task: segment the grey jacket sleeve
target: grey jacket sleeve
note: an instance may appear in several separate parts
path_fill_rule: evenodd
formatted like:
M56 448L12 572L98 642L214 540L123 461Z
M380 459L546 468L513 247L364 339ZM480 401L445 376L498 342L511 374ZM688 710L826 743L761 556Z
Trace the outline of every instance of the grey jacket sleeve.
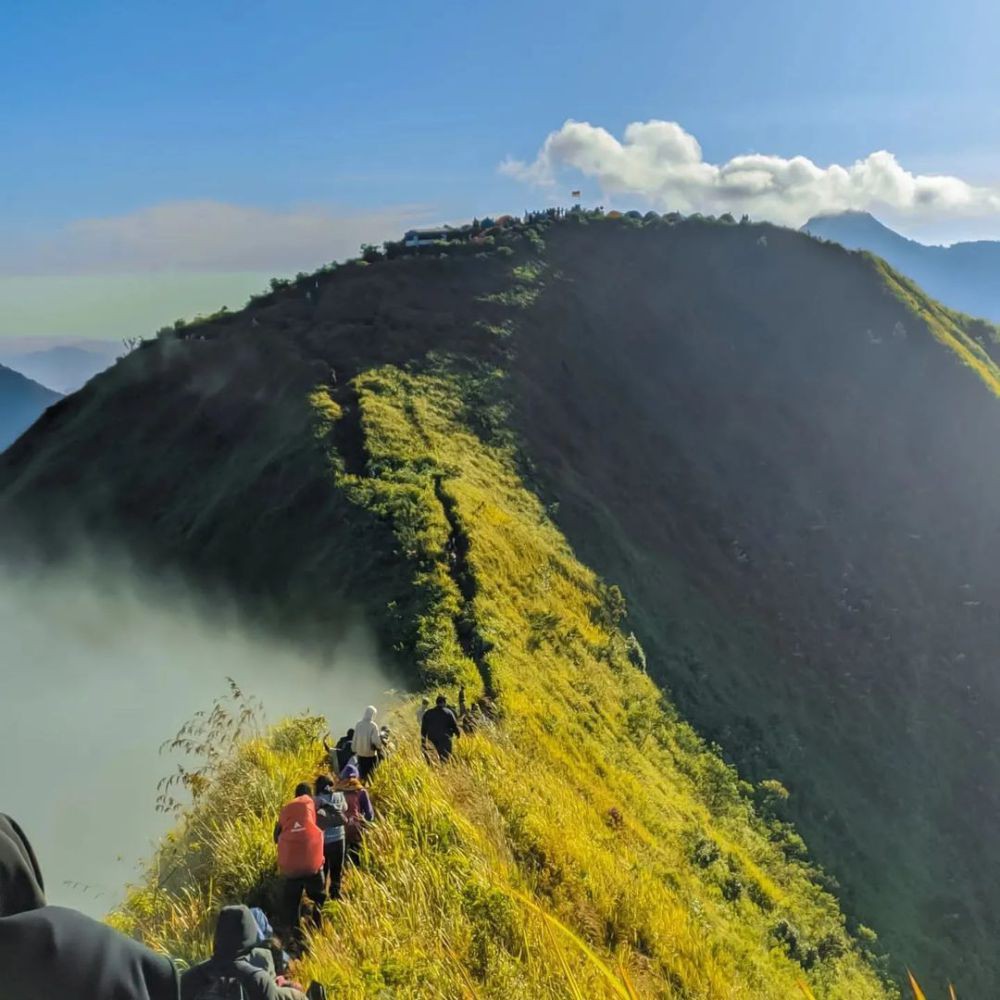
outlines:
M242 984L245 989L248 1000L306 1000L305 994L290 987L282 987L278 986L273 976L262 970L256 970L251 977L241 977Z

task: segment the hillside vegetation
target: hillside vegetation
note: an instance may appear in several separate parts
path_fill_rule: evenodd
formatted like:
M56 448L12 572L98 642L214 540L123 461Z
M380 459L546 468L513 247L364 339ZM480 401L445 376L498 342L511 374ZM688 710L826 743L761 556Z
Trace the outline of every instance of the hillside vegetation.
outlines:
M995 810L993 752L968 691L991 706L996 693L980 663L987 636L965 590L943 601L959 572L986 589L992 526L980 505L991 490L997 370L963 318L940 308L876 261L774 227L574 217L412 255L356 262L277 286L244 309L168 329L53 409L0 460L0 513L11 535L52 556L69 553L79 537L124 539L147 566L176 565L205 586L230 589L273 627L311 644L346 603L363 608L417 689L459 681L499 697L500 730L464 741L454 767L430 771L411 743L379 773L372 868L353 884L307 968L354 995L384 987L401 996L601 995L614 987L580 944L644 996L791 997L804 979L820 998L895 996L873 971L871 932L848 937L833 894L837 883L809 866L792 815L844 887L850 909L937 986L957 968L970 995L987 995L993 975L985 826L966 821L970 808ZM275 805L318 766L315 722L299 719L241 746L201 797L116 919L179 955L201 957L215 905L269 891ZM720 742L750 786L681 719ZM234 800L228 775L250 773L254 783ZM670 685L679 713L652 681Z

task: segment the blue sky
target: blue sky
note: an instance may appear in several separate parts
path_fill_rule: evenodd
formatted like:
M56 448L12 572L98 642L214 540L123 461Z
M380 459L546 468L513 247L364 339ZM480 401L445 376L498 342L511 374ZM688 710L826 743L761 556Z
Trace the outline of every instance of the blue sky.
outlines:
M780 186L765 198L748 198L751 214L792 222L814 205L874 207L903 231L938 240L1000 234L1000 60L996 55L1000 6L978 0L758 3L723 0L600 3L340 2L49 2L37 0L5 10L0 65L0 130L0 317L0 335L119 335L226 299L237 303L266 277L350 254L364 238L383 239L414 220L454 219L564 200L571 186L595 202L713 209L739 207L747 185L712 170L748 153L779 159L750 165ZM792 157L847 167L879 150L889 150L900 167L879 163L854 175L788 179ZM664 148L663 131L626 139L627 125L652 120L677 123ZM678 186L685 171L686 134L699 142L697 183ZM965 186L942 187L909 179L919 175L951 174ZM151 274L161 284L147 315L141 307ZM37 277L51 277L59 305L37 292ZM869 200L888 176L894 188L885 206ZM591 132L559 133L567 118L591 124ZM68 329L82 288L79 329ZM910 190L921 190L919 211L907 207ZM557 136L542 158L538 153L551 132Z

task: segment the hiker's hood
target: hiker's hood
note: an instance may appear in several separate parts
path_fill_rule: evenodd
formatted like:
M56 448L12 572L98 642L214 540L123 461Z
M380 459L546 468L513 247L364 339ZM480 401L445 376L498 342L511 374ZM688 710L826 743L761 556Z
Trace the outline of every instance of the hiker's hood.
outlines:
M42 875L30 844L17 823L7 815L0 814L0 918L42 908L46 905Z
M357 765L353 763L348 763L341 771L339 776L341 780L358 779L360 773Z
M259 936L259 928L249 908L244 905L225 906L220 912L216 926L213 955L216 960L230 961L245 953L258 944Z
M376 706L369 706L364 710L363 721L373 722L377 712Z

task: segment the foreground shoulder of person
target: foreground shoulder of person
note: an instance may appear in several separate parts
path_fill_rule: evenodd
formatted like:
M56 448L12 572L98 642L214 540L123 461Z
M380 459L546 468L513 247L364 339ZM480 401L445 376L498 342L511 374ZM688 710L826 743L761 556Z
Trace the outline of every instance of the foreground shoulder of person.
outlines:
M112 997L116 1000L178 1000L179 977L172 962L111 928L75 910L46 905L42 875L31 846L20 827L10 817L0 814L0 1000L25 1000L29 998L95 998Z
M99 922L77 911L60 907L46 907L0 920L0 1000L20 1000L31 997L112 997L123 1000L177 1000L179 993L179 975L171 961Z

